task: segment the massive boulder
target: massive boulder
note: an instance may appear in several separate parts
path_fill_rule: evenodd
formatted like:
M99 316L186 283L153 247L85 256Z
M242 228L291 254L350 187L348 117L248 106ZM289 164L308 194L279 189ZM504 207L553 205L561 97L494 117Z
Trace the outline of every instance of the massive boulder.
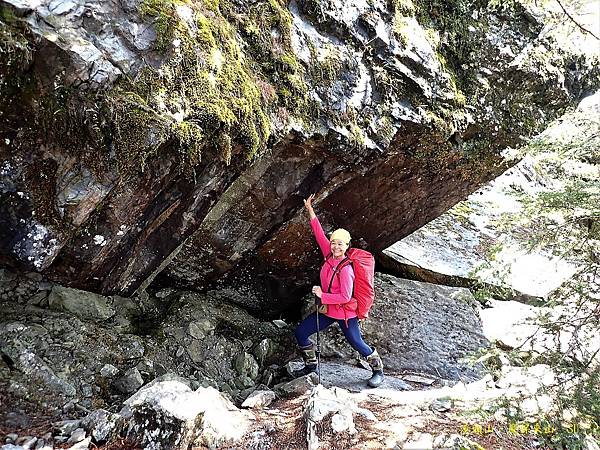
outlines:
M318 261L301 211L302 198L316 191L325 226L345 225L361 245L380 251L434 218L503 170L502 149L518 145L598 83L585 52L557 43L552 13L531 5L463 1L367 2L312 1L192 2L155 1L100 2L1 0L0 54L0 262L41 272L65 285L105 294L130 295L149 284L160 271L173 283L200 288L228 273L233 284L257 286L266 294L257 309L282 310Z

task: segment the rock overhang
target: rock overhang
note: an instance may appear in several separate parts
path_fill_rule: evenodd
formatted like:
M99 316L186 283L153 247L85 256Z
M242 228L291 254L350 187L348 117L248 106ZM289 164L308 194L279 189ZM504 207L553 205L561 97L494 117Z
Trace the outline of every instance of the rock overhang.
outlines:
M229 273L233 280L245 271L262 280L271 277L287 293L292 286L308 282L308 273L318 262L301 210L301 199L317 191L325 225L344 225L368 247L379 251L437 216L503 170L502 148L517 144L574 101L594 81L582 55L552 50L542 34L542 16L527 15L525 6L498 10L462 2L435 5L431 11L418 2L406 10L390 8L382 2L320 5L315 15L315 2L299 1L287 8L259 5L268 17L260 23L272 32L258 35L247 18L240 18L233 3L225 2L217 11L196 3L188 7L183 19L194 32L209 21L209 31L234 36L252 67L273 129L267 150L245 161L240 145L231 140L233 159L222 158L228 147L204 147L200 163L184 174L177 162L192 129L180 129L169 139L160 126L149 126L147 136L155 136L141 145L164 149L144 160L144 171L123 177L114 163L114 145L119 145L119 135L110 133L111 116L100 119L102 110L83 118L85 123L101 123L99 134L85 134L100 153L107 153L109 164L91 171L86 158L73 158L72 149L49 134L41 154L35 139L18 141L5 125L2 130L11 143L1 142L5 162L25 173L42 154L49 182L35 189L21 176L3 174L4 197L22 192L31 199L24 207L9 202L6 217L15 217L2 227L12 231L21 221L48 229L49 240L35 241L28 231L8 233L20 237L16 243L4 238L3 259L31 267L32 249L21 254L15 249L37 248L45 257L37 269L76 287L128 295L148 283L161 271L171 282L201 288ZM58 32L85 32L86 45L73 46L68 34L57 40L44 31L48 24L25 23L37 36L32 46L36 80L49 81L39 48L55 48L59 69L96 61L83 56L133 54L131 64L113 64L116 70L133 73L147 62L150 71L177 53L176 37L163 43L170 46L164 54L152 48L152 16L139 14L138 5L128 4L117 12L92 4L87 12L61 3ZM104 43L93 25L93 17L117 15L117 25ZM82 88L95 89L93 74L107 73L86 65L91 81L65 93L76 97ZM143 34L146 46L118 36L124 23L126 33ZM22 128L34 136L42 134L31 116ZM35 11L5 1L22 18ZM541 74L535 65L545 50L549 56ZM53 214L45 216L38 211L45 203ZM176 114L159 123L179 123ZM147 103L153 114L160 109L159 103ZM34 148L35 159L21 157ZM49 14L49 5L42 4L41 15ZM123 44L123 53L113 49L117 41ZM90 103L73 101L74 109ZM84 51L90 44L98 51Z

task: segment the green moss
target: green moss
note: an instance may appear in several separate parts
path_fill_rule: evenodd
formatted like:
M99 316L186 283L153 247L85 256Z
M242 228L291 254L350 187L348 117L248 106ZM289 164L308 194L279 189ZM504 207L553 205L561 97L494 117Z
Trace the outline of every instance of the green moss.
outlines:
M152 109L141 96L134 92L126 91L119 87L110 94L108 104L112 114L112 118L115 125L114 136L114 144L116 149L120 172L124 175L131 170L133 165L135 169L140 168L143 172L148 158L156 154L161 146L167 141L171 127L170 121Z
M442 0L421 0L418 4L415 14L418 21L425 29L433 29L443 31L444 39L436 48L441 59L444 63L444 68L457 80L457 88L464 92L468 92L468 88L476 85L471 71L465 71L462 67L477 57L478 40L473 37L473 33L469 30L470 26L478 27L485 26L485 22L474 20L473 15L473 10L483 6L483 1L472 2L461 0L449 2Z
M395 133L395 129L391 118L387 116L383 116L378 122L375 129L376 131L377 140L387 146L389 145L394 137Z
M297 74L300 68L300 64L293 53L285 53L276 58L276 63L280 64L283 70L291 74Z
M114 150L120 172L126 180L129 172L145 170L151 158L176 155L182 170L192 169L208 155L219 157L228 165L236 155L250 160L265 149L272 132L270 114L290 115L287 109L309 115L304 67L297 60L291 47L291 16L281 2L273 0L258 1L251 4L218 0L191 2L172 0L145 0L139 5L141 15L152 22L157 32L156 49L164 54L164 63L158 68L147 66L131 78L124 77L108 92L85 95L62 88L43 96L34 96L36 107L30 118L57 145L98 162L92 166L101 167L112 160L109 150ZM15 98L20 102L24 94L21 78L7 75L7 68L15 67L15 75L32 60L28 40L0 19L0 54L6 62L0 69L0 105L4 106L13 97L6 95L8 82L17 82ZM183 6L190 9L193 22L187 23L179 14L177 9ZM0 17L14 19L4 9L0 9ZM240 14L239 7L248 8L248 14Z
M214 29L211 22L207 17L200 13L195 18L196 25L198 28L196 38L198 44L204 48L211 49L215 49L217 46L217 44L213 33Z
M334 81L338 79L341 73L347 68L343 62L338 50L335 46L329 45L323 49L320 54L313 43L309 42L309 49L311 57L311 61L309 70L309 74L315 86L330 86Z
M230 135L222 134L219 138L217 142L217 146L221 153L223 159L228 166L231 162L232 152L232 144Z
M427 28L423 31L425 32L425 36L428 41L434 49L438 49L441 41L440 34L438 31L432 28Z
M203 2L206 8L214 12L218 12L220 4L220 0L203 0Z
M302 115L307 113L308 88L305 82L305 72L303 67L296 58L291 45L291 34L292 18L283 1L275 0L263 0L248 5L241 11L236 10L231 2L222 8L226 18L236 27L242 38L247 44L246 50L254 62L253 70L273 86L278 96L277 104Z
M399 14L403 16L413 16L415 13L415 8L412 0L389 0L389 5L393 12Z
M389 0L389 6L393 14L392 23L392 32L397 41L404 46L406 46L410 40L410 31L407 26L407 21L409 17L413 17L415 14L415 8L412 0Z
M8 77L15 76L31 63L32 59L32 54L30 45L27 38L25 37L23 28L10 10L1 7L0 12L0 58L2 61L0 68L0 82L14 84Z
M179 22L176 11L176 4L183 3L175 0L143 0L139 7L139 11L143 18L152 17L157 36L156 48L161 51L167 50L171 45L174 38L175 29Z
M123 80L112 92L109 100L117 134L115 144L122 168L131 163L143 170L148 159L174 144L179 150L182 167L193 167L201 161L203 151L209 148L218 149L224 162L230 164L234 148L244 148L248 160L264 149L271 132L268 105L273 100L262 94L267 84L261 81L254 65L244 54L238 43L237 31L220 12L228 4L212 2L204 9L195 5L185 5L193 10L193 27L178 17L175 9L176 3L172 1L162 2L147 0L143 3L145 15L152 12L158 16L155 22L169 23L169 32L157 41L157 49L168 50L169 57L159 69L146 68L139 73L135 80ZM294 78L299 66L293 55L283 53L276 58L280 68L286 75L283 79L286 85L297 89L303 83L300 77ZM270 8L274 7L271 1L265 4Z
M398 13L396 13L394 17L392 30L395 38L405 47L407 46L410 40L410 31L407 26L406 18Z
M175 122L172 126L171 131L178 141L180 149L185 152L184 156L190 165L196 165L200 162L201 156L202 144L204 137L203 130L195 123L187 121L180 122Z
M459 107L464 107L467 102L466 98L462 91L458 88L455 75L453 71L445 68L446 73L450 74L450 86L453 91L454 95L454 104Z
M352 146L357 149L363 149L365 146L365 138L363 130L355 123L350 123L349 126L350 135L349 136L349 141Z
M444 108L439 106L433 111L426 111L425 116L428 126L431 130L434 135L439 136L444 140L448 138L451 132L451 113Z

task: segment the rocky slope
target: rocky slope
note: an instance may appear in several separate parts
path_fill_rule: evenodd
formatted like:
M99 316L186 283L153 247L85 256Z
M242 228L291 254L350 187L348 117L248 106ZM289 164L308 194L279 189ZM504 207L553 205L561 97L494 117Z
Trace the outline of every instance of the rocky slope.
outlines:
M258 386L272 387L285 376L284 364L296 356L292 326L283 321L266 322L253 317L234 303L231 292L217 290L202 294L186 291L162 290L151 296L133 298L109 297L52 284L31 274L23 278L3 269L0 273L0 291L3 316L0 320L0 348L4 360L2 380L16 396L26 385L29 392L34 386L38 399L56 407L73 400L85 407L110 406L154 378L172 372L192 380L198 385L213 386L240 402ZM473 380L481 376L481 367L468 364L463 359L489 344L483 333L476 302L466 289L448 288L398 279L383 274L376 282L380 298L370 320L363 325L364 338L378 349L390 373L409 371L424 373L447 380ZM336 327L323 333L323 356L345 364L355 365L361 362ZM362 389L367 371L358 368L357 386Z
M387 377L379 389L365 389L368 373L334 328L323 334L321 386L314 375L291 381L285 375L285 362L294 368L290 327L283 321L265 322L252 317L231 302L231 293L215 291L203 294L165 289L151 296L130 298L106 297L53 284L32 273L22 277L5 270L0 273L0 350L0 437L3 450L44 449L132 448L187 449L191 446L210 448L354 448L489 448L533 448L568 435L579 422L552 416L553 406L547 391L557 380L557 375L544 363L520 368L522 362L512 354L498 351L484 362L491 371L484 377L481 365L470 363L492 339L504 347L521 345L530 330L518 320L522 312L508 301L482 311L467 290L397 279L387 275L378 276L377 287L381 297L370 319L362 325L366 340L378 345L386 366ZM530 430L535 426L554 427L552 431L537 434ZM593 429L587 438L588 450L594 449ZM509 399L519 406L519 414L509 408ZM543 413L549 414L553 421L544 423Z
M499 152L533 134L598 82L585 51L559 44L551 32L554 14L530 4L464 1L366 2L308 1L145 1L105 2L2 0L0 4L2 34L0 76L0 261L22 269L38 271L63 284L104 294L131 295L162 272L169 281L199 289L229 273L228 285L250 285L261 294L248 298L246 306L276 316L308 281L307 275L318 261L300 212L302 198L315 191L325 225L344 225L361 245L380 251L434 218L503 169Z
M555 12L527 2L439 1L192 1L0 0L0 415L0 437L6 449L69 447L186 448L192 446L243 448L477 448L471 439L490 446L539 447L558 434L512 433L507 416L531 428L552 405L539 389L557 381L551 369L532 360L533 347L517 358L497 347L478 361L482 349L494 344L504 349L520 347L529 328L515 320L523 305L493 303L484 312L468 290L376 275L378 300L369 320L362 324L364 337L382 353L387 376L380 390L363 391L369 372L334 327L323 334L322 385L310 377L289 382L286 368L296 365L292 329L307 285L312 284L319 258L301 210L302 198L317 191L316 207L325 227L346 226L355 238L354 244L378 252L437 216L505 168L501 153L534 133L599 83L593 54L558 38ZM505 402L522 394L519 417ZM482 432L483 424L501 432ZM515 367L528 360L533 368Z

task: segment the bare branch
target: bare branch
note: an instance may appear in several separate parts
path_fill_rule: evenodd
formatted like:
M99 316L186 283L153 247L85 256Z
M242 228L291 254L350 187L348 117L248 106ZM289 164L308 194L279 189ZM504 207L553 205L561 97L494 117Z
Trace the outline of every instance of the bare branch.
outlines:
M594 37L595 39L600 40L600 38L590 31L584 27L578 22L572 16L563 5L560 0L556 0L566 16L581 30L585 33L587 33Z

